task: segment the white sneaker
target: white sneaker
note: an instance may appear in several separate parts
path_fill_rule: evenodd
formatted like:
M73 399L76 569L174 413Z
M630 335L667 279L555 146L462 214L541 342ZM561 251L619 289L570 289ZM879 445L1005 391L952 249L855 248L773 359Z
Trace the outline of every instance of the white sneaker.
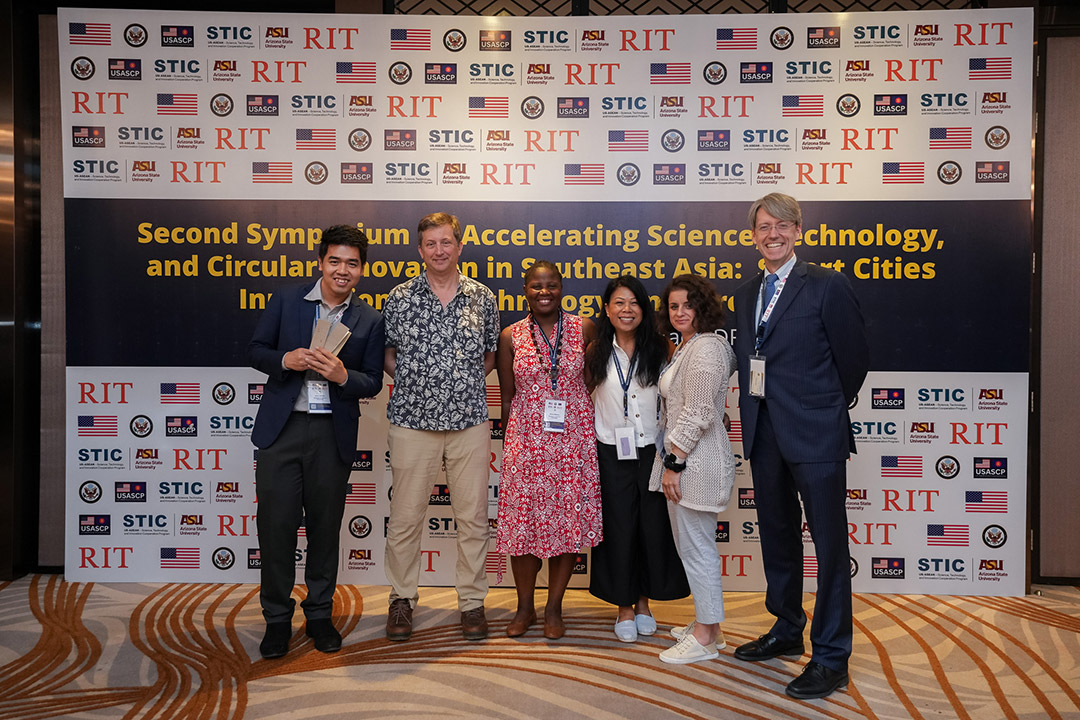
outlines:
M703 646L698 642L692 633L688 633L675 645L659 654L660 660L666 663L675 664L686 664L719 658L719 653L715 644Z
M619 640L626 643L632 643L637 641L638 635L638 630L635 620L626 620L624 621L617 621L614 626L614 633Z
M675 626L670 629L669 633L675 640L680 640L687 634L692 632L696 623L693 621L685 626Z
M648 636L653 635L657 629L657 624L654 617L649 614L635 614L635 622L638 634Z
M692 622L685 626L678 626L671 628L669 632L671 636L677 640L681 640L686 635L693 632L696 622ZM718 630L718 635L715 644L717 650L722 650L726 648L726 642L722 630Z

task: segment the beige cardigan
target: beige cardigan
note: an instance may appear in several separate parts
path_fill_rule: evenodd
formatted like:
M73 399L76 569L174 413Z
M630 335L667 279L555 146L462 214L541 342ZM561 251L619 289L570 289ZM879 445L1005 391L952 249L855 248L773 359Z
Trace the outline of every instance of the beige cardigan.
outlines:
M702 333L694 336L677 352L664 372L660 382L661 394L666 388L660 424L664 429L664 449L657 452L648 489L659 492L664 469L662 461L673 444L687 452L686 467L680 478L681 505L695 510L718 512L725 510L730 498L735 476L735 462L729 439L722 422L729 379L735 370L735 355L728 342L716 333Z

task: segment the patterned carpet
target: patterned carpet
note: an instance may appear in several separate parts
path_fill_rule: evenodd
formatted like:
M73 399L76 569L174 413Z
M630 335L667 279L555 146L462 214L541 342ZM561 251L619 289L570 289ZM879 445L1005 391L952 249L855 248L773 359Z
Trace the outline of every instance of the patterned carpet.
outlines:
M487 602L492 638L475 644L461 639L453 590L423 589L412 641L392 644L384 639L386 587L339 587L336 623L346 637L343 651L329 656L316 652L298 624L289 655L277 661L262 661L256 650L263 630L255 585L68 584L58 576L33 576L0 585L0 718L395 718L579 718L942 718L1080 718L1080 588L1040 586L1041 595L1011 598L856 595L856 635L849 690L825 700L798 702L785 697L783 688L807 659L750 664L734 661L731 648L768 629L761 593L727 593L724 629L729 646L718 661L685 666L662 665L655 654L672 643L664 631L691 618L689 601L654 604L661 631L632 645L618 642L612 633L613 610L580 590L567 592L567 637L546 642L538 629L517 640L502 635L514 605L513 590L493 590Z

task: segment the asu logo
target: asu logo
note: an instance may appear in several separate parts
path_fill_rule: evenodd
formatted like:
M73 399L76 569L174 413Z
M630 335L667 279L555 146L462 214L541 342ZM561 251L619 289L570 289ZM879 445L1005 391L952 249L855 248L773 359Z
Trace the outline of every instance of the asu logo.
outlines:
M449 175L466 174L466 163L447 163L443 165L444 175Z
M1006 103L1007 101L1006 97L1008 93L1004 92L985 92L982 97L982 103L985 104Z
M238 69L236 60L215 60L213 68L214 72L236 72Z
M847 498L851 500L864 500L868 499L868 490L864 488L860 489L847 489Z
M845 72L870 72L870 60L848 60L845 67Z
M154 448L140 448L136 450L135 459L157 459L159 455L158 449Z
M239 493L239 482L218 482L216 488L216 493Z
M193 139L199 138L201 135L201 129L196 127L181 127L177 129L176 138Z
M937 36L939 33L937 24L923 24L914 26L914 37L929 36Z
M660 102L660 107L684 107L684 98L681 96L662 96Z
M528 67L528 75L547 75L551 74L551 63L530 63Z
M980 389L978 400L999 400L1004 399L1003 394L1003 389L997 388L999 389Z
M758 165L758 175L781 174L781 163L762 163Z
M349 105L351 107L373 107L372 97L371 95L361 96L354 95L350 96Z
M289 38L289 27L267 27L264 37L267 38Z
M981 559L979 566L979 570L998 571L1004 571L1003 560L995 559Z
M803 140L826 140L826 129L822 128L823 129L804 129L802 136Z
M605 31L601 30L583 30L581 38L582 41L603 41L605 38Z
M486 141L491 142L510 142L510 130L488 130L486 137Z
M911 432L916 433L934 433L934 422L913 422L911 425Z
M203 515L190 515L184 514L180 516L180 526L203 526Z
M133 161L131 170L134 172L156 172L156 161Z
M372 551L369 549L351 549L349 553L349 560L372 560Z

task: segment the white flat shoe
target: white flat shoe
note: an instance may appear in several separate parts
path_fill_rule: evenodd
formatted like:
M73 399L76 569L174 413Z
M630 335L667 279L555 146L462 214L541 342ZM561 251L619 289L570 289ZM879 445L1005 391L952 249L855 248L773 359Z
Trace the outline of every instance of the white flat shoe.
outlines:
M619 640L626 643L632 643L637 641L638 637L638 631L635 620L617 621L614 626L614 633Z
M638 634L648 636L653 635L657 629L657 624L654 617L649 614L635 614L635 622Z

